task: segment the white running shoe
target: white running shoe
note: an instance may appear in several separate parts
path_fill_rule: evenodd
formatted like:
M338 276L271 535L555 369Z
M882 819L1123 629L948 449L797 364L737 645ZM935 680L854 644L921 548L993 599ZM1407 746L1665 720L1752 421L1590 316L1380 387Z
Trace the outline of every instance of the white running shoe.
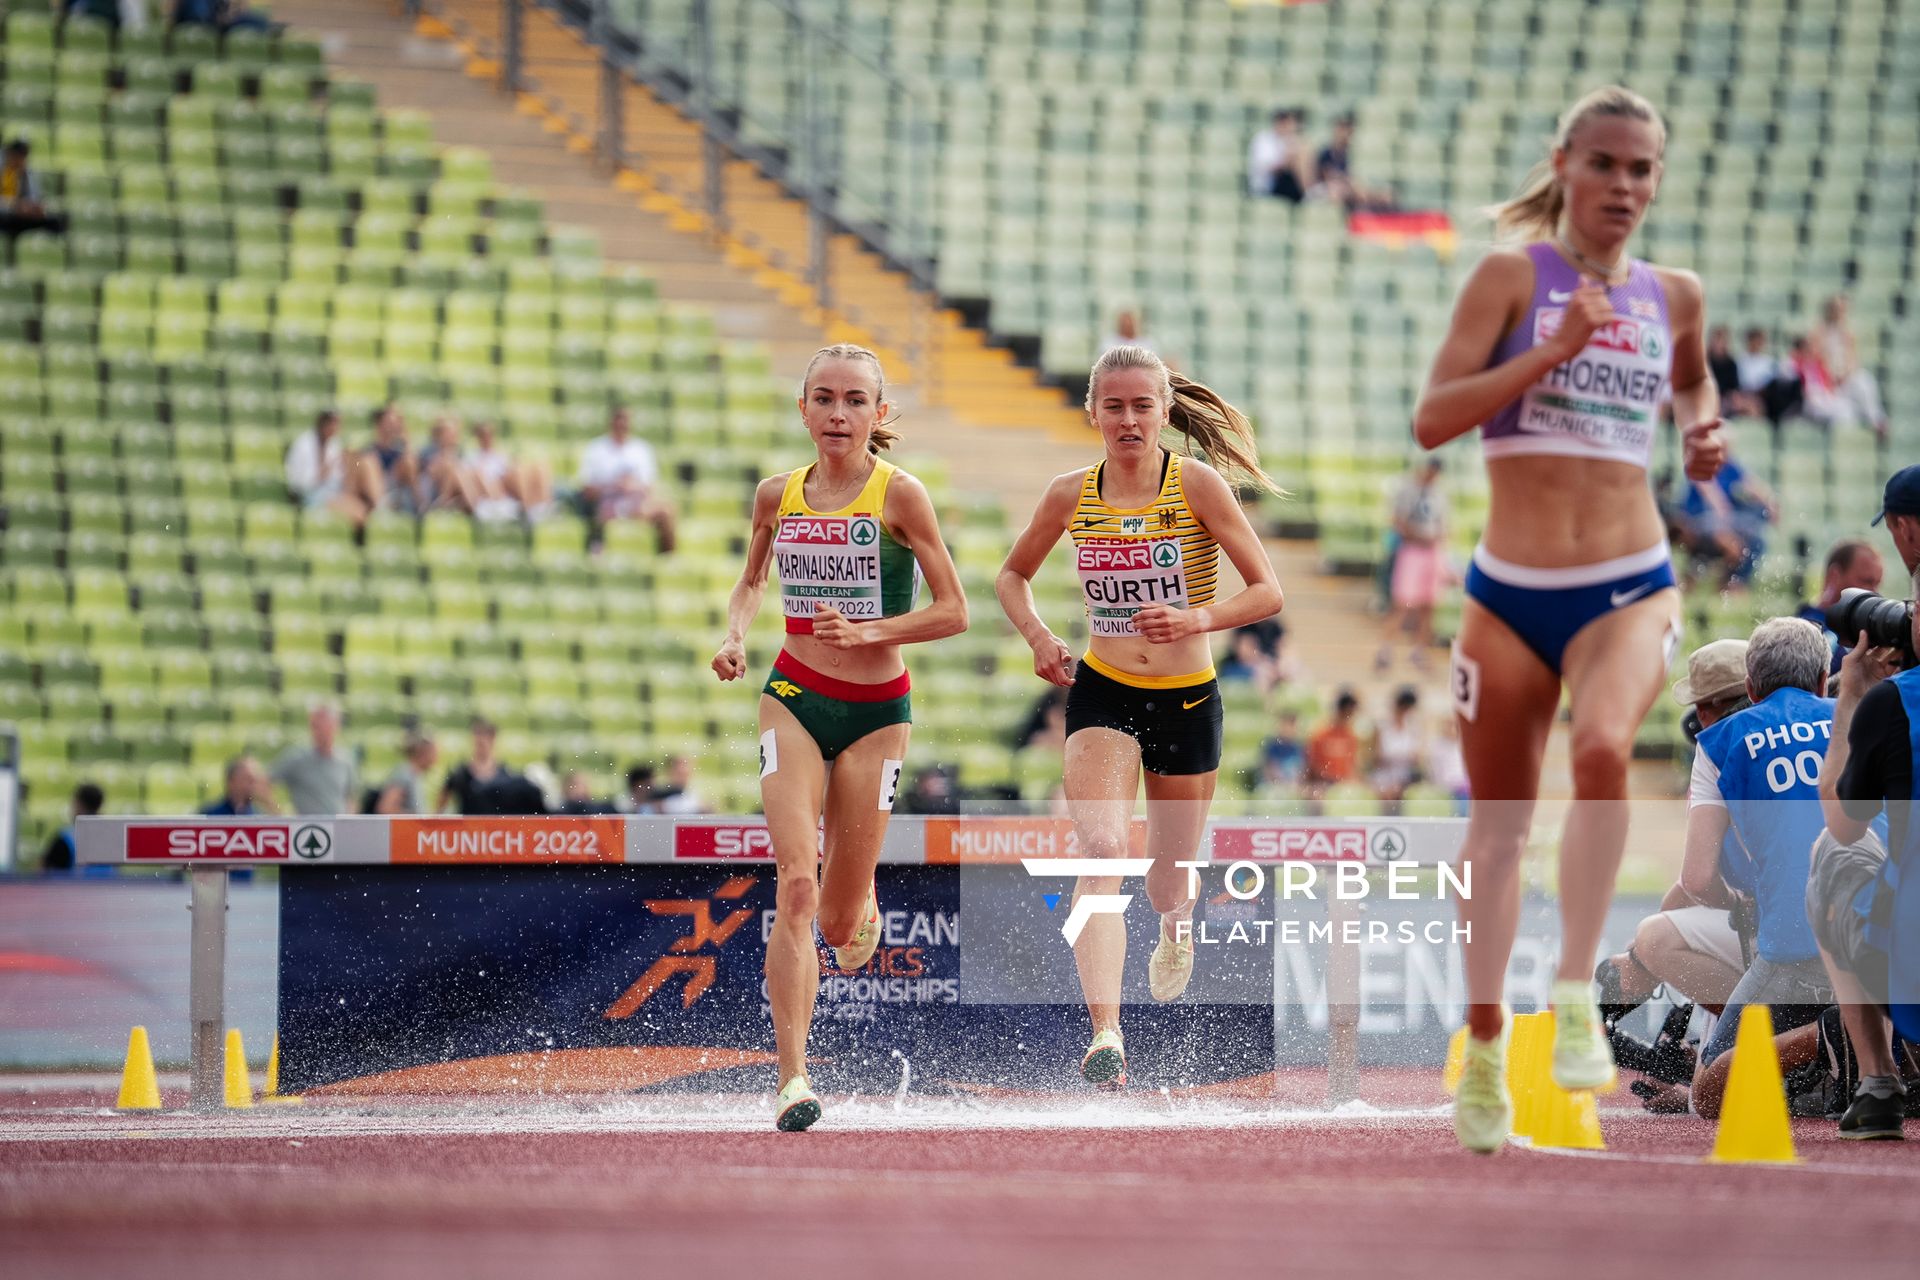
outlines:
M1504 1145L1512 1129L1514 1109L1507 1081L1506 1059L1512 1024L1511 1011L1502 1006L1503 1022L1499 1035L1490 1042L1468 1034L1465 1040L1461 1073L1454 1099L1454 1122L1458 1141L1467 1150L1489 1155Z
M1166 934L1166 918L1163 916L1159 939L1150 959L1148 973L1150 993L1156 1001L1164 1003L1178 998L1186 989L1192 976L1195 956L1191 922L1187 921L1186 937L1178 941Z
M819 1119L822 1113L821 1105L804 1074L792 1078L780 1090L776 1100L776 1128L781 1131L796 1132L806 1130Z
M1126 1064L1124 1046L1121 1034L1117 1029L1098 1031L1084 1056L1081 1070L1085 1080L1096 1088L1108 1091L1119 1091L1126 1087Z
M1551 993L1555 1027L1552 1078L1562 1090L1610 1091L1616 1084L1615 1065L1595 1000L1592 983L1586 980L1555 981Z
M882 923L877 904L877 886L870 886L867 915L853 938L846 946L833 948L837 965L844 972L855 972L865 967L878 947L882 934Z

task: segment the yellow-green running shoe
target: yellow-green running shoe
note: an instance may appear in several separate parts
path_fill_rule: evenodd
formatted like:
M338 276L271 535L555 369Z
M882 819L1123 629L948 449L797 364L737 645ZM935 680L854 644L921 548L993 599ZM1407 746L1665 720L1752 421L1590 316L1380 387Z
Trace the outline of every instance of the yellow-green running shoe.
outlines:
M1123 1041L1119 1030L1110 1029L1097 1032L1084 1056L1081 1070L1085 1080L1096 1088L1109 1091L1119 1091L1126 1087L1126 1063Z
M1511 1012L1502 1006L1503 1023L1499 1035L1489 1042L1468 1034L1465 1041L1461 1074L1454 1098L1454 1120L1457 1139L1466 1150L1490 1154L1504 1145L1511 1131L1514 1116L1512 1100L1507 1082L1506 1061L1512 1022Z
M819 1119L822 1113L821 1105L804 1075L792 1077L780 1090L776 1100L776 1128L781 1131L796 1132L806 1130Z
M1159 939L1150 959L1148 973L1150 993L1156 1001L1164 1003L1178 998L1188 986L1193 971L1195 954L1190 921L1184 939L1176 940L1167 936L1163 917Z
M877 904L877 886L870 886L866 917L851 941L845 947L834 947L836 963L843 972L854 972L863 968L871 959L881 939L882 923Z
M1603 1091L1612 1089L1616 1081L1615 1065L1595 1000L1592 984L1585 980L1555 981L1551 991L1555 1027L1552 1078L1561 1089Z

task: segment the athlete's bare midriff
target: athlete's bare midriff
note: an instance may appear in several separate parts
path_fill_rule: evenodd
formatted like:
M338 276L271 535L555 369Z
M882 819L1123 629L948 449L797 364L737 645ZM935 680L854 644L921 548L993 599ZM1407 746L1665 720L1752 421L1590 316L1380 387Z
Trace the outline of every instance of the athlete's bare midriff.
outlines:
M1115 670L1143 676L1172 677L1207 671L1212 662L1209 638L1205 633L1187 637L1169 644L1158 644L1139 637L1097 637L1090 644L1089 649L1099 660Z
M805 666L839 679L862 684L880 684L898 677L905 668L901 645L864 646L848 649L836 648L806 633L791 633L784 637L784 649Z
M1483 544L1493 556L1513 564L1542 568L1566 568L1593 564L1641 552L1664 541L1665 531L1644 469L1620 462L1551 456L1519 456L1487 460L1491 503Z

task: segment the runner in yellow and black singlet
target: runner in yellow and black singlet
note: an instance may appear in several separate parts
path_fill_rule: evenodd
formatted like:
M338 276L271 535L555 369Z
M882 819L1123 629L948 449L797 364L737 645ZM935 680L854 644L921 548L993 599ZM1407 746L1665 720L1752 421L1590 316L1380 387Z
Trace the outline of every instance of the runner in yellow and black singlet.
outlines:
M1106 448L1100 464L1055 478L1003 567L996 585L1002 607L1033 649L1036 674L1069 690L1064 785L1082 857L1126 856L1132 811L1144 770L1147 802L1148 895L1163 924L1147 975L1154 999L1171 1000L1184 991L1193 970L1192 900L1181 860L1191 860L1201 842L1221 755L1223 720L1208 635L1246 625L1277 613L1283 602L1272 566L1228 482L1211 465L1162 447L1161 434L1171 427L1240 481L1273 488L1258 464L1250 423L1209 389L1169 372L1157 356L1141 347L1118 347L1103 355L1092 373L1086 409ZM1081 1070L1097 1087L1122 1088L1127 1074L1118 1015L1127 941L1122 917L1100 913L1087 920L1073 948L1095 1035ZM1090 646L1076 668L1071 651L1035 612L1030 582L1063 534L1071 538L1089 622ZM1223 548L1246 585L1216 603L1219 555ZM1119 877L1081 877L1075 895L1118 893Z

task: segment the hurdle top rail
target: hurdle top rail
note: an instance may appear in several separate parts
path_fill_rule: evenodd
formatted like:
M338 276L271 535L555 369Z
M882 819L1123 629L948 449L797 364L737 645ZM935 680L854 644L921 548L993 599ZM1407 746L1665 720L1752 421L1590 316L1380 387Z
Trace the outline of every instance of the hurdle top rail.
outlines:
M332 817L84 817L75 822L75 843L79 863L186 868L190 885L190 1109L212 1113L223 1107L225 924L228 872L235 867L496 866L554 867L626 864L770 863L773 843L763 820L757 817L581 816L499 817L350 816ZM1465 833L1464 820L1372 818L1220 820L1208 824L1213 861L1359 863L1372 866L1453 862ZM986 815L935 817L898 815L889 822L880 859L884 864L964 867L1068 856L1075 851L1072 822L1063 818ZM1135 819L1136 840L1143 848L1144 820Z

